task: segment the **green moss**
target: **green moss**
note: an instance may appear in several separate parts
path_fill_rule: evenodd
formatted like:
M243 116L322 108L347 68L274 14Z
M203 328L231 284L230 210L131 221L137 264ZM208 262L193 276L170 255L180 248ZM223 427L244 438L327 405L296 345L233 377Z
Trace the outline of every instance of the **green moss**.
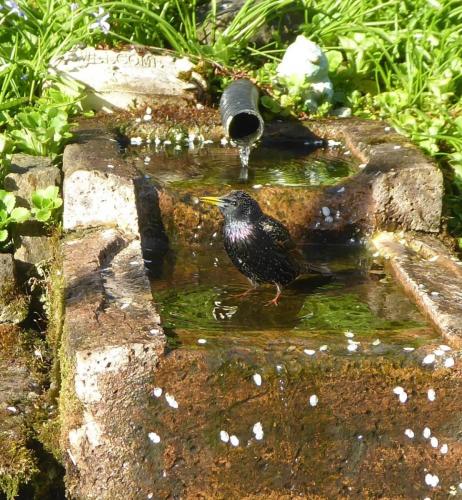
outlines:
M0 322L7 322L17 324L23 321L27 317L29 304L27 299L18 289L14 281L8 282L9 281L2 283L0 290Z
M0 455L0 489L6 496L7 500L12 500L17 496L20 486L29 482L38 471L35 458L32 452L27 448L24 436L20 435L20 432L14 431L5 431L0 434L0 448L2 451Z

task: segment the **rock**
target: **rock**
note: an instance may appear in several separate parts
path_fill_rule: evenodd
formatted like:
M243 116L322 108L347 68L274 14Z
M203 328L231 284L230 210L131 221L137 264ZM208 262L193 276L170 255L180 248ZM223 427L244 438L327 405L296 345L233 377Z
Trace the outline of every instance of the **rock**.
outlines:
M432 233L439 233L441 226L443 187L443 176L436 164L416 147L383 122L344 118L340 120L314 120L303 123L313 133L326 138L342 141L352 154L362 163L364 168L356 175L343 184L345 188L345 195L341 197L343 204L334 208L341 210L352 205L356 205L356 213L353 218L354 223L365 228L369 227L369 231L402 229ZM348 192L355 192L354 197L347 200Z
M82 130L76 134L79 143L67 145L63 157L63 169L64 173L63 188L64 206L63 225L66 230L107 225L117 226L129 234L136 236L141 235L143 246L150 246L152 241L165 241L162 224L159 220L157 194L150 180L141 175L135 167L122 159L117 142L110 135L98 129L88 131Z
M52 165L52 160L45 157L38 157L25 154L13 154L10 172L5 178L4 189L16 195L17 199L17 205L30 208L30 202L32 193L38 189L43 189L51 185L61 185L61 174L59 168Z
M150 431L150 417L145 412L150 400L149 390L157 364L165 346L165 338L159 323L159 317L154 308L138 240L129 239L117 230L108 229L92 232L64 243L63 279L66 284L65 297L65 315L62 333L62 365L66 367L62 372L62 387L60 399L61 431L62 446L66 456L67 486L71 498L103 499L139 497L140 482L151 476L150 466L144 458L149 454L150 443L146 437Z
M382 232L373 238L373 243L382 256L386 258L386 263L391 269L397 280L416 303L426 316L430 318L445 339L453 346L457 348L462 348L462 262L456 258L436 240L432 243L429 238L423 241L418 237L409 236L399 240L391 233ZM429 251L434 255L428 259Z
M137 219L135 191L132 180L138 173L123 162L118 151L118 145L110 136L101 131L97 130L81 136L81 143L69 144L65 149L63 157L63 195L64 201L63 224L65 230L102 225L117 225L129 232L137 231Z
M15 283L15 273L14 260L12 255L7 253L0 253L0 291L4 286L6 282Z
M22 322L26 317L28 313L28 303L26 299L18 289L16 282L14 260L12 254L0 254L0 323L6 323L17 324Z
M206 83L198 73L194 72L194 64L185 57L180 58L167 55L157 55L146 51L138 52L134 49L118 51L112 50L102 50L89 47L85 49L75 48L61 56L52 60L50 67L50 72L68 78L86 86L87 96L84 105L91 109L109 111L116 109L128 109L150 101L154 98L169 98L189 100L193 100L205 91Z
M32 388L36 389L37 380L31 372L30 365L26 360L20 346L20 332L19 328L0 324L0 461L0 492L5 493L7 498L15 498L20 486L28 482L36 472L37 462L33 452L28 446L30 432L25 423L25 410L30 403L28 396Z
M17 249L15 252L14 257L17 263L18 271L22 273L27 273L34 267L41 263L45 263L53 258L53 245L52 238L45 236L31 236L23 235L16 239L15 240L15 245Z

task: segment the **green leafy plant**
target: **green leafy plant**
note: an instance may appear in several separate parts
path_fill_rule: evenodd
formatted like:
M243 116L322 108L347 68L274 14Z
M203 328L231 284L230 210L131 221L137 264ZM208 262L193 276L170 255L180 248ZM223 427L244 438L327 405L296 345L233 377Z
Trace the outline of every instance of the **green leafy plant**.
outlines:
M48 186L47 188L38 190L33 193L31 198L32 204L32 213L35 219L41 222L46 223L57 222L59 211L63 203L63 201L59 194L59 188L56 186Z
M45 107L41 107L37 109L30 108L16 115L14 128L10 132L12 138L16 140L15 147L17 150L36 155L54 157L60 153L64 144L71 136L67 113L64 109Z
M16 197L11 193L4 190L0 190L0 247L9 239L9 227L11 224L24 222L30 219L31 215L28 209L21 207L16 207Z
M0 185L3 183L4 179L7 174L9 170L10 164L10 157L9 153L10 147L10 142L8 138L4 134L0 134Z

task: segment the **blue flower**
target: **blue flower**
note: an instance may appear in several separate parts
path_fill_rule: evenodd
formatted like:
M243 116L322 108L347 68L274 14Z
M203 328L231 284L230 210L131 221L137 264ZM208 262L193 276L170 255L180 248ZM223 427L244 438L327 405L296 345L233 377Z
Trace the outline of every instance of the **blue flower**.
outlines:
M108 17L109 19L109 14L105 12L103 8L99 6L99 9L97 13L93 13L92 15L96 18L96 21L89 26L90 31L91 30L95 30L99 29L100 30L105 34L107 34L110 30L110 25L107 21Z
M18 15L18 17L23 17L21 18L27 19L27 18L26 14L22 11L16 2L12 0L6 0L5 3L5 7L9 8L9 13ZM1 5L0 8L2 8Z

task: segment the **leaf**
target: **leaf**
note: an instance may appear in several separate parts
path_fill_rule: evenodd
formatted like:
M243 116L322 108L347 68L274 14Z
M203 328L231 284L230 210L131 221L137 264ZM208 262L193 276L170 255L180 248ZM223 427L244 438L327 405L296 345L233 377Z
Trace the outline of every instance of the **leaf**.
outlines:
M24 222L30 219L31 215L29 210L23 207L18 207L13 209L11 213L11 218L13 222L17 222L19 223Z
M33 205L38 208L42 208L43 207L44 197L42 194L43 190L37 190L32 194L31 199Z
M52 215L51 210L47 209L40 209L35 213L35 217L37 221L44 222L49 221Z
M10 212L14 209L16 202L16 200L15 196L11 193L6 193L2 200L8 213L12 213Z
M8 231L4 229L5 230L0 230L0 242L3 242L7 240L8 236Z

